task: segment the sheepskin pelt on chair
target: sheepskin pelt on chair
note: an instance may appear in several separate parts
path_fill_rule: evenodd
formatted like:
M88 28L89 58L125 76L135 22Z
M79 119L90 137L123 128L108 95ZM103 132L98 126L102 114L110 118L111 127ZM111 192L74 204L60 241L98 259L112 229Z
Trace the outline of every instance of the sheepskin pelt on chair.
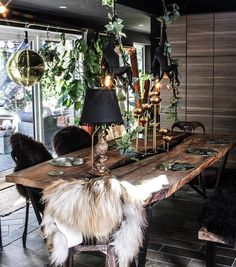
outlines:
M132 185L126 186L127 182L123 184L114 177L104 177L89 180L59 181L55 182L44 190L43 198L45 202L46 206L42 223L42 232L47 240L47 244L50 254L50 259L53 264L61 266L66 260L68 256L68 249L69 249L67 237L59 229L59 224L69 227L71 231L82 233L83 240L94 238L101 242L108 242L114 249L120 267L128 267L131 260L136 256L143 241L143 229L146 224L145 212L141 200L134 196L136 191L132 192Z
M215 194L210 197L204 205L200 217L200 225L206 227L207 230L217 235L222 238L227 244L231 246L235 246L236 234L236 176L228 180L228 185L225 187L218 188Z
M26 168L30 167L42 162L52 159L51 155L46 148L41 142L36 141L32 138L26 135L19 133L15 133L10 136L11 151L11 156L14 161L16 165L14 169L15 172L19 171ZM25 197L26 198L28 198L28 195L24 186L21 185L17 185L17 189L21 195Z

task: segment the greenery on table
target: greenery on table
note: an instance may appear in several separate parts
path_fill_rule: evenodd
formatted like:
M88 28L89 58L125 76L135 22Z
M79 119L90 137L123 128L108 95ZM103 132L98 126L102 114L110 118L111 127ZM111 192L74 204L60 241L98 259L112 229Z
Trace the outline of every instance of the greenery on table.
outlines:
M134 130L125 134L120 138L116 141L117 148L125 157L134 158L136 153L137 153L133 147L133 142L137 137L138 133L142 131L144 128L141 126L137 126Z

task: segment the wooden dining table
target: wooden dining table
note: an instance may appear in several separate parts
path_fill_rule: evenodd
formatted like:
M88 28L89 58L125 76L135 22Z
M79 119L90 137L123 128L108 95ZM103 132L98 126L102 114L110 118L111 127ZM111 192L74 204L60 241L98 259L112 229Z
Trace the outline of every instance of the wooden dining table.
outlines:
M216 134L187 134L175 132L170 132L169 135L174 137L170 144L170 151L165 151L163 138L161 134L157 134L157 153L140 156L138 161L126 160L114 147L107 151L108 160L106 164L111 170L111 174L117 178L131 183L139 188L140 192L144 191L144 201L146 209L148 222L151 221L153 206L159 201L170 196L210 166L221 160L221 164L216 181L217 186L223 173L229 152L236 143L236 136L232 136ZM30 197L32 196L30 190L33 188L43 189L52 182L60 179L67 180L88 178L91 167L91 152L88 148L65 155L76 158L78 157L83 158L85 164L78 166L54 166L48 161L6 176L7 181L23 185L27 187ZM143 246L139 254L138 267L145 266L148 241L148 226L147 228ZM53 176L48 175L48 173L55 170L63 171L63 175ZM164 177L165 181L162 187L158 181ZM139 150L143 149L141 142ZM39 216L39 223L42 221ZM33 206L34 204L31 198Z

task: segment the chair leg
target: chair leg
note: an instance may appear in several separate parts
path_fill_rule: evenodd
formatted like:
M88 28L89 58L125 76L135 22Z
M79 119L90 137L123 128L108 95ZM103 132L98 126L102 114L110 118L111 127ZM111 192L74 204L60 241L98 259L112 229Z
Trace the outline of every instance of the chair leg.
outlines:
M115 255L114 251L112 249L108 249L106 260L106 267L118 267L118 266Z
M211 241L207 242L207 252L206 267L215 267L216 265L216 243L214 242L209 242Z
M29 209L29 204L30 206L29 200L27 200L26 205L25 219L24 230L22 237L22 239L23 247L26 248L26 241L27 237L28 225Z

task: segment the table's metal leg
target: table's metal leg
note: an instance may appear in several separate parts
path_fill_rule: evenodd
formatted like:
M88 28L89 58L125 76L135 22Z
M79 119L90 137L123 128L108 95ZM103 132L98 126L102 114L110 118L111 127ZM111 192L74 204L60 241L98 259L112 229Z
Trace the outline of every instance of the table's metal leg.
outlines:
M230 150L229 150L222 159L221 166L218 172L216 181L214 190L216 191L216 189L217 189L220 182L223 176L223 175L227 161Z
M146 210L147 222L147 226L144 233L144 240L143 247L140 249L138 257L138 267L144 267L146 262L146 258L148 245L149 237L150 227L152 219L152 213L153 205L149 205L144 209Z
M42 220L41 214L40 214L37 202L35 199L34 194L32 192L30 187L26 187L27 192L32 204L36 217L38 221L39 225L41 224Z

